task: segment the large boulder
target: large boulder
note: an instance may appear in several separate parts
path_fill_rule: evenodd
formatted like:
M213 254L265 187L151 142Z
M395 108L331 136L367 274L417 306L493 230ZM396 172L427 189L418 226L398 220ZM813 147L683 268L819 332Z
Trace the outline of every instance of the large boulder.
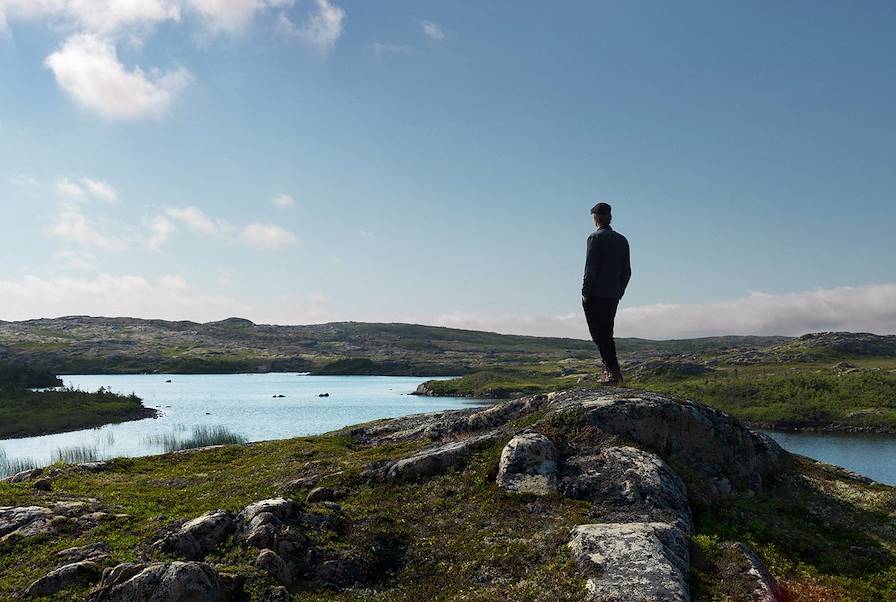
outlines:
M557 464L558 456L556 448L552 440L544 435L536 433L523 433L512 438L502 450L496 482L499 487L505 491L543 495L555 492L557 488Z
M662 458L650 452L629 446L611 446L594 453L581 454L569 458L563 463L560 491L568 497L593 501L600 509L605 519L613 521L652 522L660 521L672 523L687 533L692 533L692 520L685 483Z
M226 540L232 530L233 519L229 512L219 509L202 515L183 524L178 531L167 536L164 540L162 545L163 549L186 559L195 560L201 559L212 550Z
M652 522L648 523L608 523L579 525L572 530L569 549L576 562L589 576L586 583L588 601L597 602L647 602L651 601L674 602L686 602L690 600L688 585L689 560L687 539L681 530L667 523Z
M584 420L592 426L612 434L624 437L656 453L667 461L678 462L706 479L711 485L706 494L709 502L721 496L731 489L761 490L762 475L775 470L783 452L775 442L746 428L735 418L723 412L694 402L677 400L658 394L639 392L635 395L606 394L579 391L561 394L556 401L562 405L569 401L582 408Z
M105 570L101 582L90 595L89 600L93 602L216 602L225 600L227 596L220 577L216 570L204 563L194 562L173 562L171 563L131 564L127 563Z
M37 597L50 596L64 589L78 585L84 585L96 582L99 578L101 571L99 565L89 560L84 560L65 565L52 571L31 584L23 594L27 597Z

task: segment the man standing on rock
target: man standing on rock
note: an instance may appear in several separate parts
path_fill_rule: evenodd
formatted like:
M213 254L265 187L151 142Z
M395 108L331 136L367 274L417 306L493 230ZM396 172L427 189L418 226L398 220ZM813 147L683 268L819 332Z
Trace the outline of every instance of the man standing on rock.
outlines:
M610 227L612 209L608 203L599 202L591 210L597 230L588 237L586 259L582 291L582 302L590 334L597 345L605 367L603 383L621 386L623 379L617 356L613 334L616 311L631 277L629 246L627 239Z

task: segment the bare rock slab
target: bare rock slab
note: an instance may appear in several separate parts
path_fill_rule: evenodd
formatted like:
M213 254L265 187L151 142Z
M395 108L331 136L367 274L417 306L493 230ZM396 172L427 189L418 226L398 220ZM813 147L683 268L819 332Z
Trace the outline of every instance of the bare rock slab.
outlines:
M89 560L86 560L68 564L54 570L32 583L23 594L27 597L35 597L50 596L62 590L73 586L93 583L99 580L101 571L99 565Z
M183 524L177 532L170 535L163 541L163 549L190 560L197 560L202 558L217 546L225 541L233 527L233 519L229 512L219 509L202 515Z
M776 581L769 571L765 564L754 551L742 542L737 542L731 545L737 551L742 554L747 562L747 575L753 584L751 595L751 602L780 602L784 599Z
M689 556L686 537L681 530L667 523L655 522L636 523L610 523L579 525L572 530L569 549L579 566L589 575L587 581L587 599L591 602L686 602L690 600L688 585Z
M501 489L511 492L546 495L557 491L558 454L553 441L545 435L534 433L523 433L512 438L502 450L496 482Z
M205 563L193 562L174 562L170 563L132 564L125 563L104 571L101 583L91 594L89 598L91 602L223 602L227 596L220 577L215 569Z
M396 461L388 470L387 479L395 481L407 481L426 477L445 472L451 468L462 465L475 452L488 446L503 434L498 431L491 431L484 434L471 437L465 440L453 442L426 449L410 457Z

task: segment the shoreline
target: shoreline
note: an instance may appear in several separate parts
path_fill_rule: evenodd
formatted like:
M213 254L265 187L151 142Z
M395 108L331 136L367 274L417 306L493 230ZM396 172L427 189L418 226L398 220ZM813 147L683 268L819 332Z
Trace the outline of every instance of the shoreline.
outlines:
M0 435L0 441L14 440L53 435L90 429L100 428L107 425L136 421L147 419L157 419L162 415L162 411L156 408L142 407L126 414L122 419L110 420L98 423L68 427L56 430L42 431L32 433L18 434Z

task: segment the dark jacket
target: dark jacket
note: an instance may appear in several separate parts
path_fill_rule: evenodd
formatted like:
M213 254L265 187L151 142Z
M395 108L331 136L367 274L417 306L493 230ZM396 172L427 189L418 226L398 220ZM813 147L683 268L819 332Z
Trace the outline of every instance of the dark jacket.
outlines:
M627 239L622 235L616 232L609 225L598 229L588 237L586 260L582 291L582 295L586 297L605 297L618 299L622 298L631 276L629 245Z

